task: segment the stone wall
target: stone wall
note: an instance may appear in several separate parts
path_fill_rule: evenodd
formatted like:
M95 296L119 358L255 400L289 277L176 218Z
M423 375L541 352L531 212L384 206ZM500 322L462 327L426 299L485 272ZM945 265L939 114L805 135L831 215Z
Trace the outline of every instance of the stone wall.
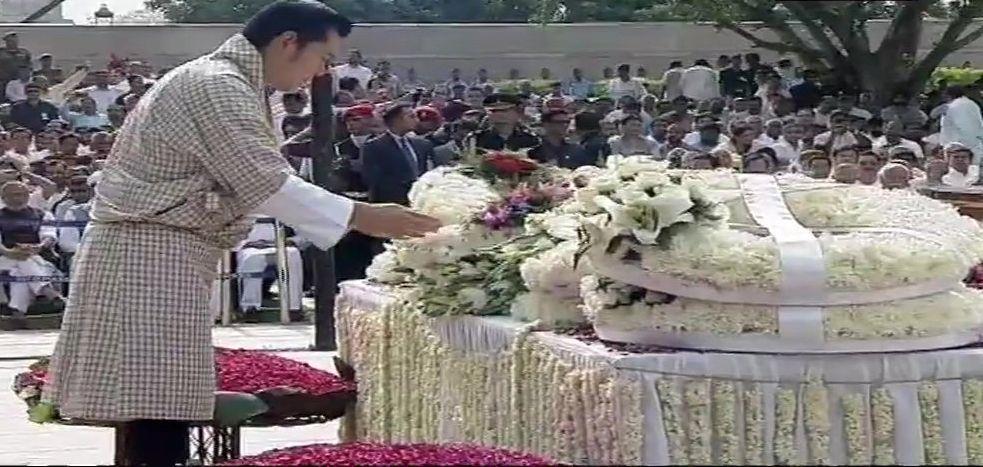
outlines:
M653 74L660 73L671 60L680 59L688 63L697 58L715 59L720 54L750 51L749 43L730 32L716 30L712 25L681 23L608 23L604 24L562 24L545 26L521 24L447 24L433 25L411 24L374 24L358 26L350 41L350 46L360 48L369 59L388 57L401 75L408 66L415 66L423 79L444 79L452 67L459 67L470 77L478 67L485 67L503 79L510 68L517 68L526 76L538 76L541 67L549 67L557 74L567 76L572 67L582 67L588 75L597 76L603 67L624 63L644 66ZM178 64L210 50L239 29L237 25L126 25L104 26L30 25L0 25L0 31L19 30L24 46L38 54L45 52L53 53L65 68L86 60L99 67L107 61L110 53L142 59L160 67ZM983 39L949 57L948 63L961 64L966 59L983 66ZM945 22L928 22L924 31L923 46L927 47L940 37L946 26ZM879 41L888 23L874 21L869 29L872 40ZM771 54L761 52L767 58L774 58Z

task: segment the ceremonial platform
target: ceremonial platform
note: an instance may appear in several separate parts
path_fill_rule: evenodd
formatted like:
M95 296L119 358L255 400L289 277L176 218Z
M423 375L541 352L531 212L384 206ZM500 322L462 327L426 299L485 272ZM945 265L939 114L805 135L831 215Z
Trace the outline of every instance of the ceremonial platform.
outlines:
M741 353L707 353L607 346L600 342L547 332L535 332L511 318L467 316L428 318L401 310L393 295L363 282L344 283L337 309L340 355L355 367L360 382L355 434L358 440L389 442L471 442L514 449L566 462L592 464L983 464L983 348L967 348L921 352L839 355L784 355Z

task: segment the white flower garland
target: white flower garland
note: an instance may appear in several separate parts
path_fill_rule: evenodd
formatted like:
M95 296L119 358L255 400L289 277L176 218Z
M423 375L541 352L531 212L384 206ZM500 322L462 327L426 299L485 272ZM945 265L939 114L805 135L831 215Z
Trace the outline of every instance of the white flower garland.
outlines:
M734 465L741 464L739 434L736 428L736 391L734 382L723 380L714 380L712 388L713 397L714 438L719 444L719 457L716 463L727 465Z
M871 397L874 450L873 455L875 465L895 465L894 446L894 419L893 398L889 390L882 387L873 391Z
M843 411L844 426L848 449L849 465L871 465L868 435L866 427L867 413L867 405L863 394L852 393L844 395L841 399L841 403Z
M944 465L947 461L944 450L942 431L939 409L939 395L938 386L933 382L923 382L918 385L918 397L921 416L923 445L926 465Z
M808 441L809 463L813 465L830 465L829 457L830 429L828 394L821 381L814 381L806 384L804 391L805 404L804 409L806 436Z
M688 421L688 425L686 431L689 444L689 460L692 464L701 465L712 465L712 421L710 417L710 379L687 379L684 384L684 399Z
M775 395L775 430L773 442L776 465L796 465L798 457L795 442L795 434L797 407L796 402L796 391L791 389L779 388Z
M975 380L964 380L962 386L964 407L966 434L966 448L969 464L974 465L979 465L983 464L983 381Z
M764 454L764 424L763 395L757 383L744 383L743 397L744 429L745 463L751 465L763 465L767 463Z
M677 298L666 304L654 302L658 297L637 287L588 275L581 281L581 293L584 303L584 313L593 323L623 330L654 329L684 332L704 332L723 335L778 334L777 307L718 303L682 298ZM954 331L971 328L983 321L983 292L959 286L951 291L909 300L866 305L830 307L824 309L824 329L827 340L858 340L882 338L918 338L938 336Z
M668 442L671 463L675 465L685 465L690 463L687 451L687 443L686 432L682 422L685 409L682 396L678 388L678 380L662 377L657 382L657 390L662 412L662 418Z

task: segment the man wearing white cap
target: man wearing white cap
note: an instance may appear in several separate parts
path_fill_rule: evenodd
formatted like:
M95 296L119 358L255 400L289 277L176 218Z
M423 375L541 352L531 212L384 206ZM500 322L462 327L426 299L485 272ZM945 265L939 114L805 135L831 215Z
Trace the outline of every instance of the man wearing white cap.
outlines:
M952 143L960 143L971 151L973 158L973 166L979 166L983 153L983 119L979 106L973 101L964 95L964 89L960 86L953 86L946 89L945 94L948 101L941 123L940 143L945 147Z

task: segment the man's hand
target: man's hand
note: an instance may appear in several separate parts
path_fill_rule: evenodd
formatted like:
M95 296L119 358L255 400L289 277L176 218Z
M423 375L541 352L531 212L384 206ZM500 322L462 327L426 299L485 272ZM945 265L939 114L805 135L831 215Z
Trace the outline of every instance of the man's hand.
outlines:
M351 228L372 237L396 239L411 237L421 237L428 233L433 232L441 227L441 222L436 219L413 211L405 207L393 204L377 204L355 203L354 209L351 221Z

